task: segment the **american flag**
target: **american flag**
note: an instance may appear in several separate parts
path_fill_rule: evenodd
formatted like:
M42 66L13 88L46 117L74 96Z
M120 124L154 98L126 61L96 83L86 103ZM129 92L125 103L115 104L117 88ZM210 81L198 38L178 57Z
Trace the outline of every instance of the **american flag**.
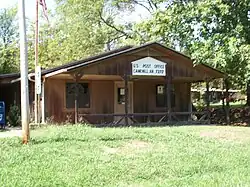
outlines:
M39 0L40 5L43 7L43 11L44 15L48 22L48 20L47 8L45 0Z

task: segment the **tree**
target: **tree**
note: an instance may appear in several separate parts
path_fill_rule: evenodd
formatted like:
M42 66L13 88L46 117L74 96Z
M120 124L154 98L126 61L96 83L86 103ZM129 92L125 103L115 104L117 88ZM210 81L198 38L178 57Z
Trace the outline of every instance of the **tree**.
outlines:
M18 38L18 33L16 32L17 28L16 22L15 20L17 11L16 8L11 8L9 9L1 9L0 12L0 73L7 73L14 72L18 71L19 67L19 54L18 41L17 36Z
M57 28L58 32L52 37L58 41L58 50L62 51L62 54L60 56L60 61L63 63L68 62L74 60L78 60L86 56L95 54L100 52L104 50L108 43L112 43L115 38L118 38L117 31L103 23L101 19L105 19L108 23L113 21L111 16L108 15L111 13L106 5L104 0L99 0L95 1L89 0L81 1L83 0L57 0L57 6L56 10L57 16L56 20L57 24Z
M57 0L56 2L57 6L54 14L49 13L50 25L40 19L39 34L39 64L44 68L48 68L64 64L72 61L81 59L87 56L102 52L104 50L111 50L117 43L118 39L124 36L117 28L113 28L107 25L114 23L114 18L116 13L112 8L108 1L98 0L94 2L90 0L83 1L79 0ZM30 69L34 69L34 50L35 32L34 23L31 23L29 29L29 39L28 43L29 47L29 65Z
M231 83L231 87L245 89L247 83L250 84L250 63L249 59L250 41L249 42L250 34L250 12L250 0L216 0L212 1L208 0L183 0L155 1L151 0L150 2L156 3L156 9L150 10L151 16L150 18L132 26L133 34L132 40L135 43L143 43L146 41L157 40L190 56L195 59L195 63L205 63L226 73L227 73ZM138 2L131 0L116 0L119 2L132 4ZM164 8L159 8L162 3ZM145 6L147 1L143 1ZM249 95L250 93L250 85L249 87Z
M249 79L250 68L249 53L248 53L250 46L249 35L250 31L249 8L250 3L249 0L216 0L212 1L204 0L198 1L194 0L184 1L176 1L171 2L173 4L163 11L159 11L153 16L152 20L157 20L158 24L158 28L153 33L153 35L158 35L164 42L170 38L173 45L178 47L193 57L197 63L203 62L227 73L233 87L237 87L244 88Z

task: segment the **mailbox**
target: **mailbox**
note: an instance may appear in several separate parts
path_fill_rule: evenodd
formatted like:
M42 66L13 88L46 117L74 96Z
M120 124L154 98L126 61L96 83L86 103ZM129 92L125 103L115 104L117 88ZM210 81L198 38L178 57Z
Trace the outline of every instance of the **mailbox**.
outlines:
M0 101L0 126L4 127L6 122L5 119L6 118L5 115L5 103L2 101Z

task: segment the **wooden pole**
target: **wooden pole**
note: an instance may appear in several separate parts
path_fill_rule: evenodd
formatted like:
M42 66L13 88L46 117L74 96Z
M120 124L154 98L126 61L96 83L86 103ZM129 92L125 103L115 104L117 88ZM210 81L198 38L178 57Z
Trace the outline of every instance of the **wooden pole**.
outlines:
M23 144L27 144L29 140L30 136L29 131L29 95L28 74L28 65L27 46L26 31L25 10L25 4L24 0L19 0L18 3L19 22L20 38L20 64L21 84L21 111L22 131L22 135L23 139L22 140Z
M225 113L225 91L224 93L225 86L225 82L223 78L222 81L222 108Z
M45 124L45 78L42 83L42 105L41 103L42 107L41 105L42 111L41 110L42 113L42 124Z
M169 66L168 65L167 71L168 69L167 73L168 71L167 76L167 100L168 116L168 122L171 122L171 84L172 80L170 79L172 79L171 70Z
M209 81L210 80L206 79L206 108L208 115L208 123L210 124L211 117L210 108L210 96L209 85Z
M227 125L230 124L230 111L229 96L229 91L228 93L229 87L229 82L227 78L225 80L225 86L226 90L225 94L226 98L226 105L225 109L226 115L226 123Z
M192 92L191 91L192 85L190 82L189 89L190 87L189 91L190 95L189 100L189 109L190 115L188 120L192 121L192 114L193 110L192 105Z
M75 124L79 123L78 122L78 99L79 91L78 78L79 77L75 76L75 89L76 87L75 94Z
M125 78L124 76L125 82L125 125L128 126L128 93L129 95L128 90L128 76L126 72L125 74Z
M75 119L75 124L79 123L78 122L79 116L79 102L78 104L79 96L79 82L81 79L83 75L83 73L82 72L78 73L80 72L76 72L76 73L71 75L75 81L75 89L76 87L75 94L75 105L74 109Z
M35 60L34 67L35 65L35 70L36 72L36 68L38 64L38 10L39 4L38 0L36 0L36 13L35 30ZM35 123L38 123L38 117L39 119L38 110L39 112L38 108L39 106L38 102L40 99L37 93L36 86L36 85L38 82L39 81L35 79L35 91L34 89L35 97L35 101L34 105L35 111Z

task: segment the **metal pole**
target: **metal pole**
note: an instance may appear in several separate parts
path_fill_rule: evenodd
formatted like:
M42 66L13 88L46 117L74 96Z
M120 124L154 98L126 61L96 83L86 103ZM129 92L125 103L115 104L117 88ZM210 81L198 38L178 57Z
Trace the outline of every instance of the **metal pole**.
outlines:
M35 67L35 72L36 70L36 68L38 64L38 9L39 3L38 5L38 0L36 0L36 14L35 29L35 65L34 63ZM34 89L35 97L35 101L34 105L35 111L34 110L35 114L35 123L38 123L38 96L36 88L36 86L38 82L35 78L35 91Z
M18 3L19 20L20 48L20 64L21 84L21 116L22 126L23 144L27 144L29 140L29 95L28 76L27 47L26 30L25 11L25 5L24 0L19 0Z

